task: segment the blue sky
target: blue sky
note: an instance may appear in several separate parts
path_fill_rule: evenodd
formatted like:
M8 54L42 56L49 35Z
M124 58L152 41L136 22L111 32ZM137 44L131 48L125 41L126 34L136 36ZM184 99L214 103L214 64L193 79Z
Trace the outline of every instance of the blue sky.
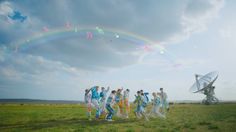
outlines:
M236 52L235 36L236 30L235 1L231 0L153 0L145 1L139 0L135 1L105 0L98 1L92 0L88 0L84 1L80 0L24 0L0 1L0 98L21 98L50 99L83 100L84 90L94 85L105 86L110 86L113 90L122 87L131 89L131 99L137 90L143 89L145 91L152 92L157 91L162 86L167 93L170 100L199 100L203 98L203 95L190 93L189 89L194 82L194 73L203 74L217 70L219 73L219 77L215 84L216 88L216 96L222 100L235 100L236 90L235 88L236 82L234 78L236 64L235 60ZM68 33L61 35L52 35L48 37L42 37L36 41L29 41L36 34L45 34L57 29L63 28L69 23L72 28L82 28L89 27L95 29L99 27L104 30L104 34L96 35L91 39L86 39L86 34L90 30L81 32L80 36L72 35ZM119 34L119 38L115 38L116 32L105 32L108 28L117 30L127 33L142 36L135 41L131 43L132 36ZM150 46L151 51L147 51L143 49L142 38L145 38L153 42ZM23 40L28 42L27 48L22 50L23 45L18 42ZM158 45L161 45L168 51L161 55ZM121 39L125 37L128 39Z

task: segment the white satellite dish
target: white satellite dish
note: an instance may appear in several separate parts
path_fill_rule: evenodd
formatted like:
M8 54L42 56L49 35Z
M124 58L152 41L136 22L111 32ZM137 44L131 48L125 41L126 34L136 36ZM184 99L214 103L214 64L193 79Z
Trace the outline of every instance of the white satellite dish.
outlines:
M196 74L195 77L196 81L192 86L190 89L190 92L195 93L201 93L205 95L206 95L206 98L201 101L205 104L214 104L219 102L219 100L213 95L215 95L214 91L215 87L214 88L213 84L216 80L218 77L218 72L214 71L212 72L211 72L203 76L201 75Z

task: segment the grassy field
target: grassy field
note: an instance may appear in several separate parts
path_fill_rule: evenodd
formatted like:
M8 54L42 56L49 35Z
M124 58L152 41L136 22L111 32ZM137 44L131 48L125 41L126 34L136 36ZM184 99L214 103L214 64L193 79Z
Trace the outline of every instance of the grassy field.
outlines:
M236 104L224 104L212 105L208 106L197 104L176 104L172 105L166 119L156 118L152 119L148 122L144 120L139 120L134 117L134 113L131 113L131 119L120 119L115 117L113 122L108 122L102 119L99 121L88 121L85 115L86 110L83 105L71 105L67 104L63 105L62 104L58 105L54 104L53 105L47 104L39 105L41 104L26 104L22 105L18 104L2 104L0 107L0 131L17 131L15 132L24 131L94 131L92 132L101 131L113 131L111 132L122 131L131 132L136 131L140 132L145 131L145 132L154 131L187 131L185 132L194 131L200 132L211 131L221 131L225 132L236 131Z

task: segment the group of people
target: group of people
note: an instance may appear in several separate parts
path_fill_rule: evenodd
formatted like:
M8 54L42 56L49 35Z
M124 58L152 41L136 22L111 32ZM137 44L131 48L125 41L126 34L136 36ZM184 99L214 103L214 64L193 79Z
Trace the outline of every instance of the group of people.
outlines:
M129 96L130 90L128 89L124 90L123 88L120 88L116 90L111 91L109 96L107 98L107 95L110 89L110 87L107 88L101 87L101 92L99 92L99 86L95 86L93 87L85 90L85 101L87 108L87 115L89 120L91 120L91 116L92 108L96 109L95 119L100 119L101 115L105 115L105 119L108 121L113 121L112 118L115 113L117 117L124 118L129 118L130 108L129 100ZM160 92L155 93L155 92L152 93L153 97L154 98L150 101L148 97L149 93L145 92L142 91L144 90L137 91L137 95L135 95L135 99L134 104L137 104L135 111L134 111L137 118L142 118L142 116L147 120L149 120L149 117L158 117L165 118L165 111L170 109L167 100L167 95L164 91L163 93L163 88L160 88ZM151 112L147 112L146 109L148 105L151 101L152 107Z

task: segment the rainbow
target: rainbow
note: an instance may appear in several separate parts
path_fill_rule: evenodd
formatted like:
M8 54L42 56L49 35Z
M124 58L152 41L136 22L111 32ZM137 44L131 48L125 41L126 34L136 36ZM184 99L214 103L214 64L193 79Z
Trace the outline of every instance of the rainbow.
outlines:
M112 37L115 39L123 39L131 42L138 45L139 47L143 46L147 46L154 47L157 49L160 54L165 54L165 56L169 56L170 61L171 60L175 60L176 56L171 53L162 45L158 42L151 41L151 40L140 35L129 32L118 30L119 29L108 28L90 27L81 27L72 26L68 27L63 27L55 29L47 29L47 31L43 31L35 34L35 35L30 36L27 38L16 42L12 45L11 46L9 51L13 53L16 49L19 51L23 51L28 49L33 45L39 44L38 42L41 40L46 40L43 42L58 39L62 37L74 36L78 35L82 37L86 38L86 33L90 32L91 33L95 36L103 35L107 37ZM44 43L39 43L42 44Z
M97 28L85 27L62 27L64 28L52 29L48 29L48 31L36 33L36 34L29 37L25 39L19 41L14 43L14 45L19 47L19 48L35 41L47 38L54 37L54 39L58 38L55 36L71 35L85 35L85 39L86 37L86 32L90 32L94 35L104 34L107 36L111 36L115 38L116 36L114 35L118 35L120 39L124 39L129 40L134 42L138 42L136 43L139 44L153 45L151 46L155 45L159 50L166 51L166 49L158 42L154 42L140 35L134 34L130 32L125 32L120 30L109 28L101 28L103 29L96 27ZM102 31L97 31L100 30ZM104 33L99 33L102 32Z

